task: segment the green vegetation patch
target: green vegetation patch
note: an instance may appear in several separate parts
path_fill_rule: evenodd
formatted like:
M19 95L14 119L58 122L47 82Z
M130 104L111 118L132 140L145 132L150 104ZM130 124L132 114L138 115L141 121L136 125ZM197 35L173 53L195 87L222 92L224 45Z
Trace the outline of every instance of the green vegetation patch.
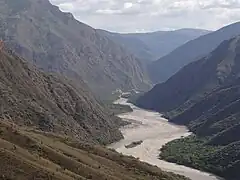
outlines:
M224 177L231 180L235 180L239 179L240 175L239 171L240 165L239 161L240 157L240 142L234 143L227 146L218 146L208 145L208 139L196 137L197 136L193 135L188 137L172 141L164 146L161 150L160 159L163 159L167 161L183 165L204 171L210 172L217 175Z
M220 147L211 146L209 145L205 145L206 140L204 139L199 139L194 136L189 136L189 137L176 140L171 142L164 146L161 150L160 158L164 159L168 161L192 167L203 170L210 170L208 169L212 167L208 167L209 165L207 159L215 153Z

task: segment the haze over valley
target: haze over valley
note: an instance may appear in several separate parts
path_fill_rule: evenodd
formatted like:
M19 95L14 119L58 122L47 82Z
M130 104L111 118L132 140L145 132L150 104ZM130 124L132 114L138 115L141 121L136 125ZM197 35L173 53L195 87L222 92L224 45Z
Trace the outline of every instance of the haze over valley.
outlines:
M1 159L0 172L0 179L25 180L37 179L42 180L84 180L88 179L103 180L240 180L240 112L239 108L240 96L240 21L240 5L238 1L188 1L180 0L162 1L154 0L126 1L106 0L102 1L54 0L0 0L0 155Z

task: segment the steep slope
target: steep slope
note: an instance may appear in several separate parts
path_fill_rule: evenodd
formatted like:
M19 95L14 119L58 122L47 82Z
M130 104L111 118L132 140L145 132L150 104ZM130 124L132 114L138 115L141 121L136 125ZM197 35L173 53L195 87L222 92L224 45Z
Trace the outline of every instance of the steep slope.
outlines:
M131 54L127 52L124 48L112 41L107 37L99 33L94 29L78 21L69 13L64 13L60 11L58 7L54 6L47 0L0 0L0 37L6 42L7 46L14 50L23 57L30 60L38 66L46 71L57 72L77 80L80 76L90 87L97 95L105 95L110 93L115 89L120 88L124 90L134 89L145 89L149 88L148 79L145 75L144 69L137 59Z
M240 138L239 134L240 128L240 62L240 36L223 42L219 47L207 56L186 66L166 82L158 85L151 91L139 99L138 103L144 107L164 112L169 117L171 122L183 125L187 125L191 131L195 133L196 136L185 138L171 142L163 148L160 157L169 161L190 166L215 173L228 179L238 180L240 176L239 170L240 166L239 161Z
M60 78L54 75L49 75L44 73L29 65L10 51L8 53L2 50L0 54L0 116L16 123L20 125L25 125L37 128L42 130L64 134L74 137L87 142L106 144L121 139L122 135L118 129L119 120L112 116L96 101L83 81L79 81L77 85L71 81L64 78Z
M200 37L194 40L190 41L182 46L179 47L169 54L152 63L149 67L149 71L151 80L156 83L163 82L170 78L173 75L186 65L192 62L197 60L202 57L208 54L216 48L219 44L225 40L228 40L240 34L240 24L239 22L222 28L215 32L210 33L206 35Z
M24 128L20 128L13 124L7 123L0 119L0 154L1 162L0 169L1 179L20 180L18 179L31 180L35 179L42 180L85 180L89 179L98 180L165 180L186 180L188 179L171 173L164 172L157 168L141 162L134 158L121 155L114 151L98 146L87 145L66 136L61 136L51 133L47 133Z
M179 29L181 30L169 31L160 31L149 33L134 33L124 34L112 33L104 31L102 32L104 33L110 38L115 40L116 42L121 44L125 47L131 52L135 54L141 60L146 63L150 63L150 62L158 59L166 55L178 47L184 44L189 41L199 37L208 33L210 33L210 31L198 29Z
M157 85L150 91L140 98L137 102L140 106L158 111L165 112L173 110L179 108L180 113L189 107L196 101L201 98L210 93L214 90L224 85L234 81L238 78L240 70L239 65L238 58L240 50L239 41L239 37L226 41L224 41L219 47L207 56L182 68L178 73L173 76L167 81L163 83Z

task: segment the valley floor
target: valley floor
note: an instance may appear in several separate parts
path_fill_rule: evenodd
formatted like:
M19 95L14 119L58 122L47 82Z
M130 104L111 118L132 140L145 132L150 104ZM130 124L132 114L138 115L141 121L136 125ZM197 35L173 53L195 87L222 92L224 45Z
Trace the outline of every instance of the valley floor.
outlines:
M157 166L166 171L172 172L186 176L194 180L217 180L218 178L210 174L194 169L188 167L182 166L164 161L159 159L160 148L165 144L175 139L188 136L191 134L188 129L182 126L178 126L170 123L165 119L161 117L159 113L147 111L148 110L141 109L131 104L127 103L133 110L133 112L123 114L118 116L126 120L132 122L132 124L124 127L121 130L124 136L124 139L118 142L111 145L110 147L115 149L120 152L126 155L130 155L140 159L140 160ZM141 144L133 148L127 148L124 146L138 141L143 141ZM120 99L115 103L126 104L126 99Z

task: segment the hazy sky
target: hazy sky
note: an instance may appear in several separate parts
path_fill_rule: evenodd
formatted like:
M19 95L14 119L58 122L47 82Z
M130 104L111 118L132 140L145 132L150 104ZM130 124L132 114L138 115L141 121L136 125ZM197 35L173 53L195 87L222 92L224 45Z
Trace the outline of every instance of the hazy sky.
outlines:
M198 28L215 30L223 26L240 20L240 0L49 0L54 4L59 6L61 10L73 13L76 18L81 21L94 27L118 32L134 32L147 31L164 30L184 28Z

